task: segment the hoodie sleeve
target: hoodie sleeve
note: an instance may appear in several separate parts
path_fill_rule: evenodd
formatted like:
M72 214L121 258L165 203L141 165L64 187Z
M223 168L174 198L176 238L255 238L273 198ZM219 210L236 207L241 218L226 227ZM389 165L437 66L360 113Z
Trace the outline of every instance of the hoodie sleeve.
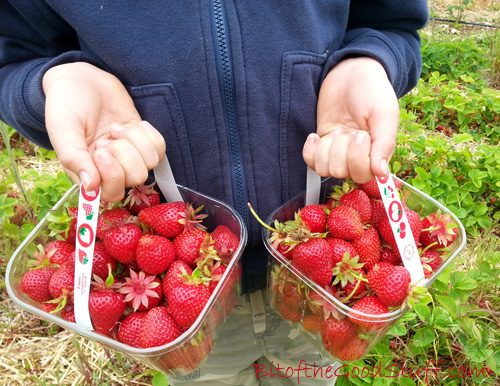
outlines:
M427 24L429 16L427 1L423 0L351 0L350 15L344 41L340 49L333 53L328 59L326 70L330 69L343 59L350 57L363 56L368 56L378 60L384 67L398 97L402 96L411 90L418 82L422 65L420 46L420 36L416 32Z
M46 71L55 65L78 61L85 61L103 67L98 60L80 51L78 40L74 31L47 6L42 2L21 1L17 2L0 0L0 14L2 18L0 25L0 119L20 132L23 136L45 148L52 148L45 127L45 98L42 87L42 78Z

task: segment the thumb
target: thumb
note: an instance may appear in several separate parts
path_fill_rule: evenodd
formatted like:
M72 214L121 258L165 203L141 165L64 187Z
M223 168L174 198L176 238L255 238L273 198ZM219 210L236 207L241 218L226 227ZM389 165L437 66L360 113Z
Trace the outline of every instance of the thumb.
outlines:
M95 190L101 183L100 175L91 155L85 139L84 131L79 122L75 122L71 125L66 121L64 126L59 124L51 125L51 129L47 124L50 139L55 152L62 166L76 183L81 182L86 190ZM72 128L64 129L68 127Z

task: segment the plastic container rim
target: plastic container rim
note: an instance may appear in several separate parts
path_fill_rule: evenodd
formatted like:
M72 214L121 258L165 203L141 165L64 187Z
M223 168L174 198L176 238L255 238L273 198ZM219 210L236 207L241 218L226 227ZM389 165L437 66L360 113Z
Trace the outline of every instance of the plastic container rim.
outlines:
M408 308L408 306L397 309L388 313L374 315L365 313L351 308L342 303L337 299L332 296L323 288L317 285L292 266L288 260L280 253L275 249L269 241L268 233L268 229L262 228L262 236L265 245L271 256L277 260L283 265L311 287L322 294L325 299L329 301L332 305L338 306L344 313L354 317L358 316L363 319L375 320L378 322L390 321L398 318L404 314ZM457 224L457 230L461 237L461 243L435 273L430 277L421 283L425 288L429 288L434 281L447 267L463 249L466 244L466 233L463 225L456 215L436 200L423 192L420 191L404 181L393 175L394 179L399 181L408 189L430 201L434 205L452 216L453 221ZM271 224L276 214L281 208L281 207L272 212L266 220L266 224ZM292 202L303 196L305 192L302 192L287 202ZM323 180L322 184L331 178L330 177Z
M99 342L108 346L138 357L149 357L159 353L165 353L177 348L192 338L199 328L220 294L222 285L230 274L241 257L247 241L247 229L240 214L231 207L219 200L178 184L182 194L184 190L199 195L201 195L222 206L230 212L238 222L240 229L240 242L238 248L234 253L233 257L227 267L225 274L211 295L210 300L206 305L194 323L175 340L164 345L150 348L136 348L122 343L116 340L79 326L75 323L70 322L58 317L53 316L23 301L16 296L13 291L8 291L9 296L19 307L50 321L55 323L68 330L73 331L85 337ZM10 281L10 272L18 254L22 253L26 245L32 241L32 237L27 237L18 247L9 259L6 270L6 289L12 288ZM71 187L55 205L51 210L58 210L72 193L79 188L76 184ZM33 236L46 223L49 212L43 218L36 226L31 233Z

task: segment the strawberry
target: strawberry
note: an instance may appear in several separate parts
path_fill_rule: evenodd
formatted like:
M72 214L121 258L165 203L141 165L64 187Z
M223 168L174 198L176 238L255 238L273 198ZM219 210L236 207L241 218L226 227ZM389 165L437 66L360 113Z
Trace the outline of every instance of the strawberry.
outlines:
M358 328L355 324L351 323L348 318L338 319L334 317L330 317L326 319L322 327L322 339L325 349L332 353L344 345L349 344L352 340L356 336Z
M425 278L429 278L442 264L443 260L437 251L432 249L427 249L420 257L422 264L424 270Z
M309 229L311 233L326 233L326 223L327 215L325 211L322 206L318 205L309 205L304 207L299 211L299 215L301 219Z
M333 249L333 263L334 267L337 263L341 262L345 254L348 253L350 257L354 257L358 255L356 250L353 245L348 242L344 240L330 237L326 237L325 240Z
M210 292L213 292L222 278L227 268L224 265L216 264L211 268L210 274L210 278L209 287ZM229 282L226 286L224 291L232 291L232 286Z
M50 291L49 286L52 277L58 268L51 266L47 266L27 271L22 277L21 282L21 290L29 296L33 300L40 302L45 302L51 300L53 297Z
M109 273L109 268L113 272L116 268L117 264L117 260L110 255L106 250L104 243L100 242L95 242L94 247L94 252L92 270L92 275L96 275L102 279L106 279Z
M324 321L322 318L317 315L313 314L309 314L305 316L304 316L302 320L302 327L307 331L314 334L318 334L321 332Z
M125 283L123 283L118 292L125 295L124 301L136 311L145 311L157 306L160 302L163 296L163 293L161 284L161 280L154 275L146 276L145 272L141 271L137 273L130 269L130 276L125 278Z
M164 295L168 299L173 288L183 285L184 281L183 276L192 276L192 269L185 263L181 261L175 260L168 269L166 274L162 282L162 287Z
M403 263L400 255L394 250L390 248L382 248L381 252L380 253L380 257L379 262L385 262L389 263L393 265L402 265Z
M302 313L300 309L299 308L291 307L287 304L281 301L277 303L277 309L279 313L284 319L289 321L292 322L300 322L302 317Z
M350 207L356 210L360 217L363 223L367 223L371 221L373 211L369 196L363 191L359 189L355 189L351 191L342 195L339 200L342 205Z
M381 199L381 196L379 188L376 179L374 179L364 184L362 184L358 187L362 190L371 198L377 199ZM402 185L400 181L395 179L394 180L395 188L400 189Z
M369 223L373 228L378 229L380 221L382 218L387 217L387 215L383 202L379 200L374 199L370 199L370 200L372 207L372 217Z
M144 272L155 275L156 274L160 274L164 272L168 269L175 259L175 249L172 242L168 239L164 237L156 235L143 235L139 240L136 252L136 260L138 265Z
M380 259L380 241L378 232L373 228L368 228L361 236L351 241L352 244L356 250L359 257L359 262L364 264L363 268L366 270L370 270Z
M200 207L195 210L191 204L187 204L179 201L178 202L166 203L143 209L139 214L140 221L154 230L159 234L168 238L173 238L185 230L196 228L204 230L204 227L200 224L202 220L206 215L197 213L203 208Z
M292 250L292 265L310 279L320 286L324 286L330 283L332 279L333 259L333 250L325 240L320 238L312 238L305 242L300 243Z
M280 289L280 301L284 302L287 306L293 309L300 309L303 304L304 304L305 300L304 294L304 290L303 286L299 286L298 281L286 280Z
M148 311L146 316L143 320L141 329L140 330L139 338L140 346L145 348L161 346L173 341L181 335L181 330L171 315L167 311L166 307L155 307Z
M367 351L369 344L367 340L362 339L359 337L354 337L349 343L340 348L334 352L334 356L341 360L346 362L349 361L355 361L359 360L364 356Z
M140 335L141 330L145 317L146 319L147 312L133 312L125 317L121 322L119 329L117 333L117 339L121 342L130 346L138 348L141 348Z
M370 271L367 276L369 286L375 293L380 301L384 304L390 307L398 307L402 305L406 299L409 293L411 278L409 271L404 266L394 266L382 268L378 267Z
M102 211L97 221L97 226L96 235L97 239L103 241L105 234L117 224L122 224L124 220L128 218L132 215L129 211L124 208L120 207L111 207Z
M66 241L60 240L55 240L48 243L45 247L45 253L47 254L51 251L53 251L50 258L50 264L56 264L61 265L67 261L70 255L75 249L75 245Z
M60 315L62 319L66 320L73 323L76 323L76 320L74 312L74 307L72 306L65 306L63 310Z
M48 313L53 313L56 309L58 305L57 303L47 302L45 302L41 304L41 310Z
M131 213L137 215L142 210L149 207L153 207L160 204L160 196L158 192L153 187L155 183L147 185L142 185L136 186L129 190L126 197L123 201L124 207L128 209Z
M74 265L72 261L68 260L69 261L59 267L56 272L54 272L50 280L49 285L49 290L51 294L54 299L61 298L66 298L73 293L74 287Z
M189 284L185 284L185 285L174 287L170 293L170 295L167 299L169 304L169 308L172 315L178 326L183 330L187 329L193 324L200 314L208 301L210 297L210 291L207 286L203 285Z
M132 263L136 257L136 251L140 240L142 236L142 230L137 226L130 223L126 223L121 225L111 227L105 232L103 240L106 251L117 260L124 264Z
M389 217L385 217L380 220L379 227L380 236L396 251L400 254L393 231L392 230L390 222ZM422 229L422 222L417 212L411 210L405 207L404 210L408 220L415 242L418 247L420 234ZM398 237L402 237L402 232L398 233Z
M234 253L237 249L239 245L239 239L227 226L223 225L219 225L211 232L211 236L214 241L214 247L217 252L219 256L224 262L228 263L230 258Z
M422 221L422 231L420 235L420 241L423 247L427 247L428 246L433 249L438 249L445 248L455 241L458 232L456 224L453 221L450 214L442 214L438 209L437 213L431 214L425 217Z
M340 289L345 297L351 299L358 299L364 295L367 290L366 282L356 278L352 281L348 281L345 285L340 284ZM355 269L356 275L364 278L365 274L363 269Z
M89 295L89 302L88 304L90 317L96 332L110 336L113 329L123 314L126 307L125 296L115 290L115 285L113 280L106 280L106 284L100 277L95 277L94 287Z
M341 205L331 210L328 216L327 223L328 232L331 237L347 240L351 240L360 237L364 231L362 221L356 210L347 206Z
M174 245L176 259L183 261L192 268L196 268L196 263L201 254L201 250L209 247L210 236L208 232L197 229L194 229L189 231L183 232L176 236L173 241L173 247Z
M386 321L381 321L376 316L391 312L389 308L379 300L377 296L366 296L358 301L351 307L351 311L349 311L348 316L349 320L353 323L363 327L367 330L380 330L386 325ZM358 312L370 315L373 315L373 317L361 315Z

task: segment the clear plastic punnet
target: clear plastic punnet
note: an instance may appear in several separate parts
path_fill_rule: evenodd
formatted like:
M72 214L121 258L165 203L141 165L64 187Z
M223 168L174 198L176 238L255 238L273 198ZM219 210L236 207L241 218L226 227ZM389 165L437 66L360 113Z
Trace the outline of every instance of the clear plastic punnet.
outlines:
M272 231L263 228L263 240L270 255L269 262L268 293L273 309L310 341L324 356L340 362L347 363L362 359L404 314L409 309L407 303L397 308L391 307L388 313L373 315L358 311L340 301L328 287L319 286L294 267L290 260L277 250L270 239ZM401 183L400 193L401 199L408 208L418 213L421 219L439 210L443 214L449 214L458 231L457 237L442 256L443 264L429 276L417 284L427 289L465 247L466 243L465 229L457 217L437 201L394 176L394 180ZM277 221L281 223L294 219L295 213L306 205L306 191L272 212L265 222L271 226ZM336 186L341 185L343 181L331 177L322 181L319 190L319 204L325 204ZM324 321L331 318L330 336L324 341L322 334ZM339 332L331 333L332 329ZM351 336L346 341L345 336Z
M217 284L204 308L194 323L175 340L162 346L147 348L136 348L122 343L112 337L103 335L66 320L55 314L43 311L38 303L30 299L21 289L21 278L29 269L28 262L39 244L44 245L56 238L49 236L49 222L46 216L22 243L11 257L6 270L6 286L8 294L19 307L45 320L56 324L66 329L139 361L168 375L179 376L190 373L207 358L227 317L239 295L241 280L241 265L240 260L247 241L247 233L242 219L236 211L222 202L187 188L176 185L185 203L190 203L196 208L203 205L203 213L208 215L202 222L210 233L217 225L226 225L240 240L239 246L232 256L222 277ZM65 206L75 206L78 202L79 188L75 184L54 207L53 211L61 210Z

